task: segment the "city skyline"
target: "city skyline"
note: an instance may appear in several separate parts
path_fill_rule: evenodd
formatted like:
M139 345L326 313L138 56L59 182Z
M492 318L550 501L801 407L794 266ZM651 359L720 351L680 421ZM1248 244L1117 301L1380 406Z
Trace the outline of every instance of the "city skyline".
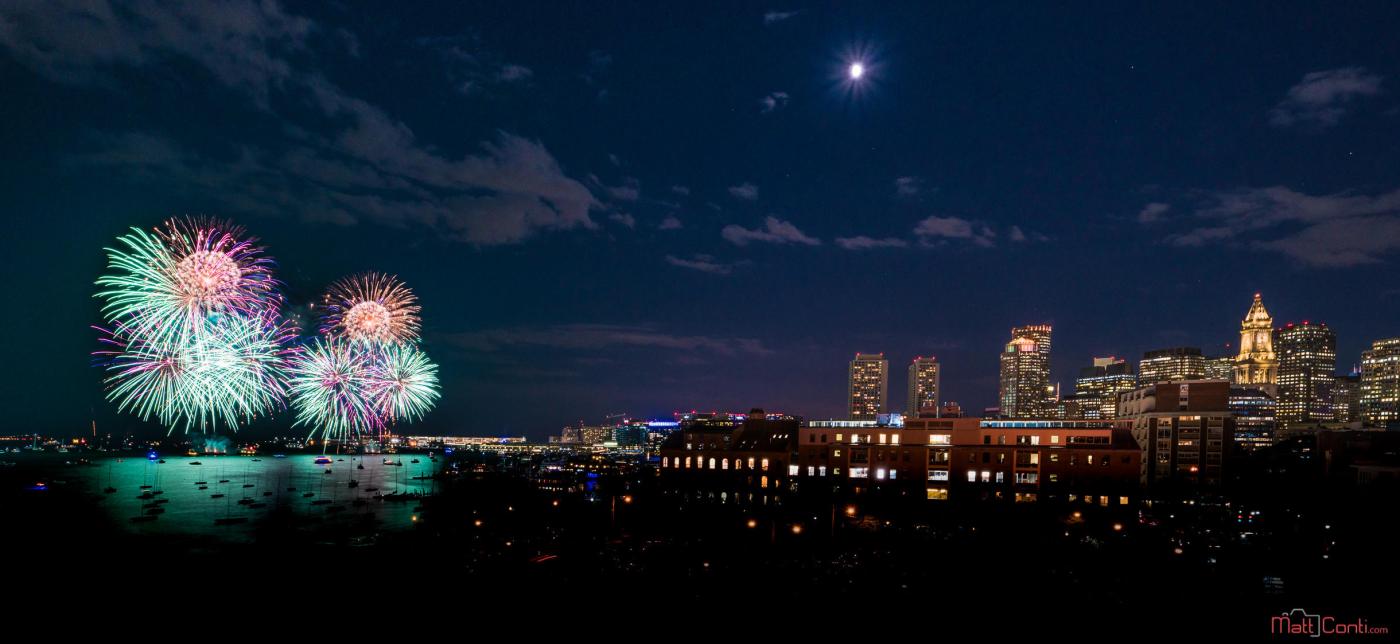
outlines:
M810 417L844 417L845 364L855 351L883 351L893 365L937 354L943 395L973 413L996 404L999 365L988 359L1012 325L1045 322L1057 330L1049 380L1067 391L1090 357L1196 345L1208 356L1234 352L1240 301L1262 291L1278 321L1324 320L1337 331L1338 369L1345 372L1374 340L1400 335L1400 287L1393 278L1400 224L1395 78L1400 78L1395 7L1289 8L1288 20L1238 39L1238 27L1278 8L1232 4L1204 18L1169 5L1073 19L1049 7L811 7L768 21L766 8L636 7L623 18L608 11L491 2L386 15L386 8L234 2L226 14L157 3L129 9L50 2L0 8L0 78L19 100L0 107L9 156L0 177L0 200L13 215L6 250L16 308L0 325L16 342L3 394L10 427L76 435L90 426L161 431L119 415L104 399L100 374L90 366L100 305L91 295L109 243L124 232L188 213L227 217L256 235L279 266L291 312L303 315L340 276L371 270L400 276L433 314L422 330L423 346L439 364L443 397L421 432L544 436L565 422L622 412L654 417L689 408L794 410ZM250 432L286 431L282 415ZM1008 28L1024 46L999 46Z

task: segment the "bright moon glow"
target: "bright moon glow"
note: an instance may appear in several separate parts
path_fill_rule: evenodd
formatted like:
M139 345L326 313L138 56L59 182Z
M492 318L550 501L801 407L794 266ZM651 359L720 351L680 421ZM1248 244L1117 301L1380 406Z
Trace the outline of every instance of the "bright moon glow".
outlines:
M849 75L851 79L856 80L860 79L863 75L865 70L862 63L856 62L858 63L852 63L849 68Z

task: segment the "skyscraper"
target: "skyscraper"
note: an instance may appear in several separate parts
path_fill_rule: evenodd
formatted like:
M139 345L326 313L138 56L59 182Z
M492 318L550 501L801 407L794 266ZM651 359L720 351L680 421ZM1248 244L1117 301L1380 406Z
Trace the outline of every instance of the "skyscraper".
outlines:
M1145 352L1139 364L1138 386L1146 386L1165 381L1196 380L1205 378L1205 360L1200 349L1195 347L1176 347Z
M1400 337L1373 341L1371 349L1362 352L1360 387L1360 397L1362 420L1369 426L1383 426L1400 421Z
M1276 331L1275 344L1278 359L1277 376L1277 416L1280 427L1290 429L1300 426L1331 421L1330 394L1335 379L1336 359L1336 334L1325 324L1312 324L1306 321L1299 325L1290 323Z
M1347 375L1336 376L1332 386L1331 399L1332 421L1339 423L1349 423L1360 421L1362 417L1360 402L1360 374L1354 373Z
M1212 380L1223 380L1234 383L1234 356L1222 356L1220 357L1208 357L1204 359L1204 378Z
M1075 396L1079 403L1080 411L1085 419L1112 419L1116 417L1117 398L1119 393L1134 390L1137 380L1126 360L1110 356L1106 358L1095 358L1092 366L1082 368L1076 381Z
M1000 357L1000 415L1009 418L1048 418L1054 414L1054 393L1049 380L1049 362L1051 342L1051 327L1047 325L1031 325L1012 328L1012 341L1005 345Z
M1241 323L1240 351L1234 360L1235 384L1262 389L1271 394L1276 393L1277 371L1277 358L1272 345L1273 334L1272 319L1262 303L1262 294L1256 293L1250 307Z
M908 402L907 413L909 417L917 417L920 412L926 410L930 413L937 413L939 404L941 371L940 366L935 357L927 357L919 356L912 361L908 368Z
M888 361L884 358L882 353L870 354L857 353L850 363L848 397L851 420L875 420L877 416L887 410L888 386Z

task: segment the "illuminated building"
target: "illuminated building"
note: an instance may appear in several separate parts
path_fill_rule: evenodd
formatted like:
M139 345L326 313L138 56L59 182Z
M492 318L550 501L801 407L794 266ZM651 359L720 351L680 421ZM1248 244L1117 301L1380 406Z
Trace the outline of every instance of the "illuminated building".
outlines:
M1204 359L1204 379L1213 380L1223 380L1234 383L1234 358L1230 356L1223 356L1221 357L1209 357Z
M1362 353L1360 381L1360 404L1362 419L1366 425L1381 427L1400 422L1400 337L1374 341L1371 348Z
M1231 387L1229 395L1228 406L1235 419L1234 443L1248 450L1253 450L1272 445L1275 439L1277 406L1275 398L1265 391L1255 388Z
M937 414L939 401L941 368L935 357L920 357L915 358L908 367L908 397L907 416L916 417L922 412Z
M1235 376L1234 383L1241 386L1257 387L1274 394L1277 380L1277 358L1272 345L1273 333L1272 318L1264 307L1260 293L1256 293L1250 308L1241 323L1240 339L1240 350L1234 361Z
M1195 347L1177 347L1147 351L1139 364L1138 386L1146 386L1161 382L1184 380L1197 380L1205 378L1206 364L1200 349Z
M889 492L902 495L917 492L930 501L954 500L1028 502L1051 500L1117 507L1128 506L1137 493L1140 452L1125 423L1110 421L1081 421L1050 419L995 420L907 417L903 428L826 426L812 423L802 428L793 465L794 484L799 486L814 478L823 490L832 486L854 494Z
M1360 400L1360 375L1357 373L1335 377L1332 386L1331 401L1332 421L1338 423L1352 423L1362 420Z
M848 396L851 419L874 419L881 413L887 411L888 393L888 361L881 354L869 354L857 353L850 363Z
M579 429L579 434L581 441L584 445L602 445L613 440L613 427L609 426L581 426Z
M999 413L1005 418L1046 418L1055 415L1054 393L1049 380L1049 365L1051 345L1051 327L1047 325L1031 325L1012 328L1012 339L1004 348L1000 356L1000 378Z
M1119 393L1136 388L1136 378L1126 360L1110 356L1106 358L1095 358L1092 366L1082 368L1075 384L1075 397L1083 419L1111 419L1116 417L1117 398Z
M784 490L791 475L791 462L798 443L800 421L794 417L782 415L778 418L770 418L760 409L755 409L736 427L698 425L684 426L671 434L660 449L662 481L672 486L685 485L732 490L738 499L738 493L774 494Z
M1119 418L1131 421L1132 433L1142 452L1141 482L1146 485L1155 486L1170 484L1215 486L1221 483L1226 447L1230 444L1235 427L1235 418L1229 407L1230 382L1210 380L1197 380L1153 384L1119 395Z
M733 429L739 427L747 418L747 414L711 412L702 412L692 411L687 413L675 413L675 419L681 429L709 427Z
M943 404L938 415L945 418L961 418L963 414L960 404L955 401L948 401Z
M1306 321L1299 325L1289 323L1275 332L1275 349L1277 353L1277 417L1280 427L1285 429L1331 421L1330 394L1335 379L1336 361L1336 334L1325 324L1312 324Z

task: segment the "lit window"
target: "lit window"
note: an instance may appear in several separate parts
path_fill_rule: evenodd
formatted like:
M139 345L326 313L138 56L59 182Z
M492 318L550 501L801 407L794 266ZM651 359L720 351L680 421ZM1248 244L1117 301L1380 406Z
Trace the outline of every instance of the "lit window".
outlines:
M868 478L868 468L864 467L854 467L850 469L850 478Z
M755 458L753 457L749 457L747 461L747 467L750 469L754 469L755 465Z
M887 443L887 435L882 433L878 435L878 438L879 444L883 444L882 445Z
M670 461L669 457L663 457L663 468L669 467L670 465Z
M767 471L769 467L769 458L763 458L761 462L761 466L764 471Z
M721 462L721 470L725 470L729 469L729 460L728 458L724 458Z
M945 481L949 480L949 470L929 470L929 480L934 481Z
M716 460L714 457L710 457L708 463L709 469L714 470L712 469L716 469Z
M1000 484L1004 482L1004 472L999 471L995 473L995 482Z
M685 466L687 469L691 468L692 464L692 457L687 456L685 459Z
M1051 443L1053 444L1057 444L1061 441L1059 439L1059 435L1051 435Z
M991 476L991 472L986 470L981 471L981 482L986 483L990 482Z
M763 488L767 488L768 486L768 477L765 475L761 477L761 487Z
M818 468L818 472L819 476L825 477L827 473L826 470L826 466L819 466ZM839 469L838 472L839 474Z
M879 480L884 480L886 477L886 470L882 468L878 468L876 472L876 478Z
M952 436L944 434L935 434L929 436L929 444L939 444L943 445L950 444Z
M977 478L977 472L974 470L969 470L967 473L967 478L968 482L976 482Z
M946 488L927 488L927 500L947 500L948 496L948 492Z
M835 436L835 441L839 443L843 440L843 434L838 432Z
M1128 497L1126 496L1120 496L1119 499L1119 505L1128 505L1129 501Z
M900 445L900 435L897 433L891 434L891 438L890 440L891 444L896 445Z
M800 471L800 465L790 464L788 467L788 472L789 476L795 476L799 475Z
M815 475L815 466L808 465L807 470L807 476L811 476Z
M889 470L889 477L891 480L895 479L897 474L897 470L893 469Z

